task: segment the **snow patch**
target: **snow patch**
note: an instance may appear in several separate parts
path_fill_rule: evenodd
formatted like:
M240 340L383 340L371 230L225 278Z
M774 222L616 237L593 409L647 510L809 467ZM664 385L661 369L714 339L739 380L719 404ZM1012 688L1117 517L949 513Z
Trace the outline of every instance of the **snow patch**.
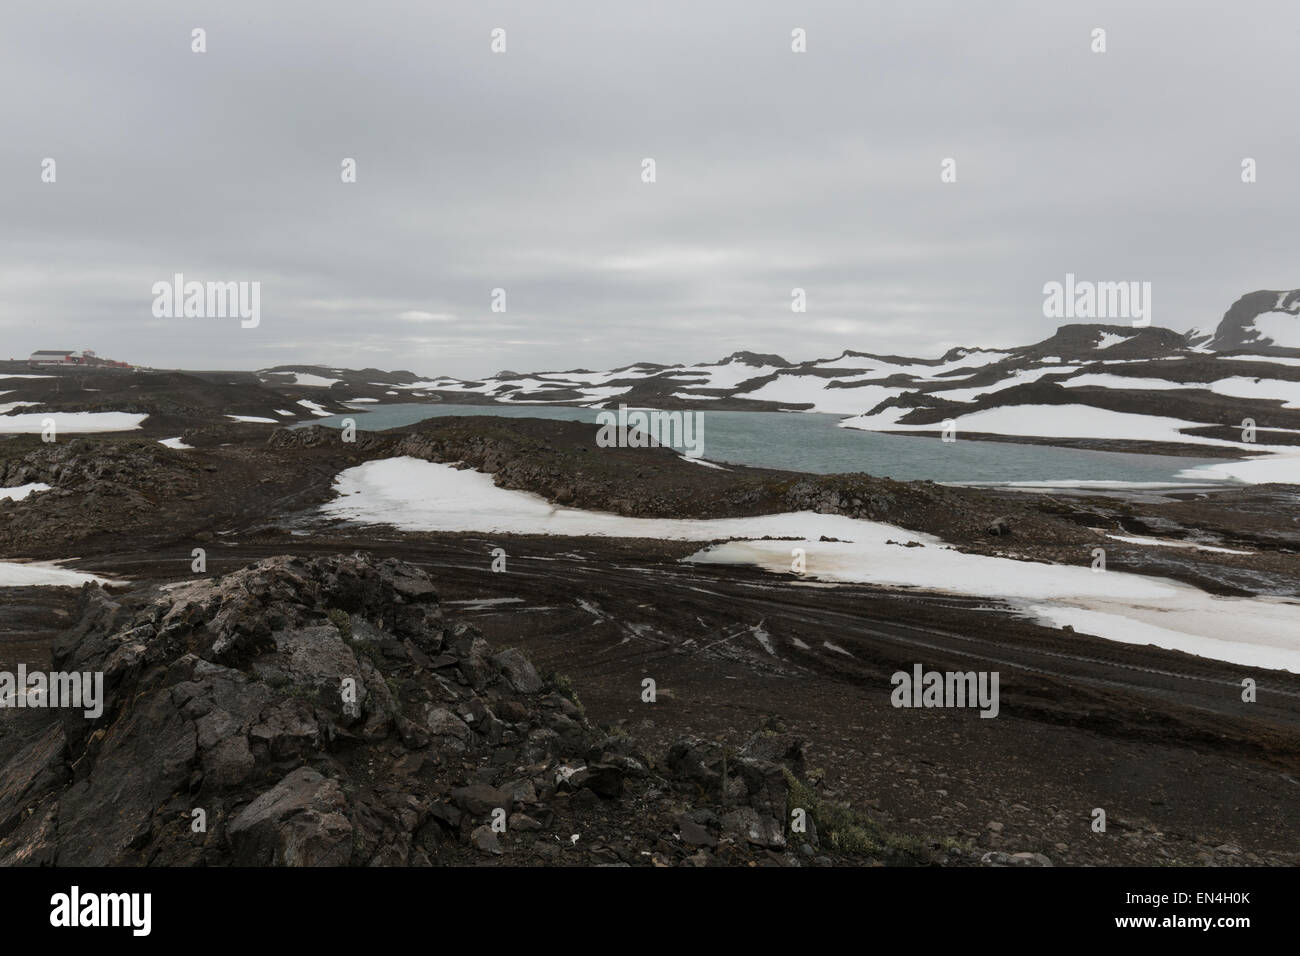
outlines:
M1300 382L1263 378L1231 377L1211 383L1207 387L1216 394L1234 397L1268 400L1282 400L1284 408L1300 409Z
M1005 435L1068 438L1107 438L1152 441L1185 442L1198 441L1195 437L1182 434L1180 429L1199 427L1200 423L1164 417L1119 412L1078 404L1060 405L1009 405L956 416L957 434L979 432ZM844 420L840 426L876 430L941 431L943 424L911 425L899 423L895 420L908 410L892 408L879 415L867 415Z
M1177 472L1176 477L1196 480L1217 481L1237 481L1250 484L1269 483L1300 484L1300 449L1292 449L1292 454L1282 454L1265 457L1254 457L1239 461L1227 461L1203 465Z
M87 582L108 585L123 583L118 581L67 569L54 562L37 562L25 563L0 561L0 588L9 587L50 586L79 587Z
M1094 347L1095 350L1102 350L1107 349L1117 344L1127 341L1131 334L1122 334L1103 332Z
M1125 390L1168 390L1204 388L1202 383L1182 383L1161 379L1146 377L1142 378L1121 376L1108 373L1086 373L1071 378L1061 383L1064 387L1080 387L1091 386Z
M45 419L53 419L57 434L110 432L133 430L139 428L148 415L122 412L52 412L48 413L30 413L0 416L0 433L40 433L43 429Z
M692 458L679 454L678 457L686 461L706 467L719 470L728 471L730 470L716 463L700 458Z
M1228 554L1247 555L1253 554L1253 552L1206 545L1188 541L1172 540L1135 536L1107 534L1107 537L1122 542L1141 545L1181 548Z
M904 393L909 389L869 385L853 388L828 388L832 380L812 376L782 375L772 381L750 392L738 393L737 397L786 405L809 404L815 406L806 411L847 415L860 414L875 407L884 401Z
M339 383L343 379L331 379L307 373L294 372L290 373L283 372L267 373L273 377L272 384L280 386L289 385L311 387L329 387ZM292 376L292 381L285 381L282 376Z
M1300 320L1294 314L1282 313L1266 313L1255 318L1254 327L1260 337L1268 339L1276 346L1287 348L1300 348Z
M21 501L34 492L50 490L51 486L44 483L37 482L5 488L0 486L0 499L6 499L14 501Z

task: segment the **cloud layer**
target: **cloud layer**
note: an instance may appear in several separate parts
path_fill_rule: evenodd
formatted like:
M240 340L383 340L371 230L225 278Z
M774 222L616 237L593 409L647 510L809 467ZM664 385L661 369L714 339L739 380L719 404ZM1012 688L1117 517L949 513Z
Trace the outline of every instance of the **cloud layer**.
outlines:
M54 0L6 10L0 35L2 218L0 252L0 358L42 348L90 348L120 359L163 367L248 368L306 361L456 375L715 359L740 348L808 359L850 349L934 355L953 345L1012 345L1043 337L1058 323L1042 315L1042 284L1065 277L1153 282L1154 325L1211 327L1241 292L1294 286L1300 144L1290 129L1295 78L1291 41L1300 9L1282 2L1209 5L1052 4L685 2L321 2L97 5ZM235 319L155 319L150 286L179 272L198 280L262 282L262 322L244 330ZM793 287L807 290L808 313L790 313ZM1258 183L1241 183L1242 158L1258 161ZM1092 28L1107 29L1107 53L1090 51ZM790 52L793 28L807 30L807 54ZM506 29L507 53L490 52L492 28ZM206 29L207 53L190 52L193 28ZM343 159L357 160L357 183L340 182ZM940 163L955 158L957 182L940 183ZM57 182L41 182L43 158L57 160ZM641 182L643 158L655 158L657 182ZM507 312L490 310L496 288L506 290Z

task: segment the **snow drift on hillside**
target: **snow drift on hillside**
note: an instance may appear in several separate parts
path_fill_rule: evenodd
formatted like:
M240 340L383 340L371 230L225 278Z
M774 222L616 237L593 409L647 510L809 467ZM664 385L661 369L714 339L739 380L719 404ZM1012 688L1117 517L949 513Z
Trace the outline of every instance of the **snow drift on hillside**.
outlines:
M833 582L861 582L985 596L1014 603L1039 619L1111 640L1148 643L1250 666L1300 671L1300 634L1294 625L1300 604L1274 599L1217 598L1178 582L1114 571L1096 575L1088 565L1055 565L960 553L938 538L878 522L807 512L724 519L644 519L556 506L535 494L496 487L490 475L407 457L372 461L339 473L334 484L339 497L321 507L325 514L357 522L389 524L407 531L461 531L713 541L728 539L728 543L709 547L686 560L708 563L752 564L776 573L789 573L792 547L806 549L808 577ZM923 547L905 548L887 543L892 540L918 541Z
M50 490L51 486L44 483L36 482L13 487L4 488L0 488L0 499L6 499L16 501L22 501L34 492Z
M78 587L89 582L105 585L120 583L112 580L63 568L56 563L46 562L23 563L0 561L0 588L15 587L50 586Z

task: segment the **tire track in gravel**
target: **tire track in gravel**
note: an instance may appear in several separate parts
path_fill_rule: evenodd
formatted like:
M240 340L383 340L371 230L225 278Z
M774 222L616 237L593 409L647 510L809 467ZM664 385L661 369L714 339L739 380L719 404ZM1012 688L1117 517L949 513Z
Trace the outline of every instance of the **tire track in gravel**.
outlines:
M1155 709L1224 719L1242 733L1252 724L1273 733L1300 730L1300 675L1248 668L1142 645L1127 645L1039 626L1009 607L989 599L860 585L829 585L744 567L687 565L672 557L636 554L634 542L603 539L538 539L460 535L404 535L390 531L358 539L356 529L321 529L320 533L266 542L222 541L209 549L209 574L219 574L272 554L294 553L306 556L360 550L406 559L432 572L448 598L520 596L525 607L552 606L557 611L515 611L507 604L462 614L466 620L492 622L497 631L564 629L571 615L585 615L576 599L598 605L618 637L597 654L600 674L640 665L683 666L711 654L743 661L751 670L794 680L821 678L890 691L889 674L922 662L927 669L1006 670L1001 680L1005 706L1015 706L1041 679L1051 680L1055 692L1119 694L1132 710ZM185 578L189 551L168 555L124 552L81 562L89 570L156 580ZM735 642L760 621L779 647L779 658ZM507 574L492 574L488 554L494 546L505 546L510 554ZM1258 700L1247 709L1240 701L1240 682L1246 675L1257 681ZM1065 721L1071 709L1058 716L1045 715L1039 703L1027 701L1026 715ZM844 648L851 657L823 648L826 640ZM727 637L717 648L702 647L704 641Z

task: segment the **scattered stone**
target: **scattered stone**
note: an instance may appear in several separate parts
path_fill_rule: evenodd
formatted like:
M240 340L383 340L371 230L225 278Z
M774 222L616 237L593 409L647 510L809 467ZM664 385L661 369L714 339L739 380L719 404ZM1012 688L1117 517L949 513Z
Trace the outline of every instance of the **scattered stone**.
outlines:
M538 694L543 688L543 684L531 662L521 651L512 648L502 651L491 659L501 670L505 678L518 693L529 695Z
M457 807L475 818L488 816L498 808L504 809L508 816L513 806L513 798L511 794L484 784L476 784L452 790L451 798Z
M600 796L609 799L620 797L624 790L625 774L621 768L608 763L593 763L573 775L570 781L575 787L588 789Z
M722 822L723 832L760 847L785 848L786 842L782 824L770 817L762 816L751 807L743 807L723 815Z
M685 815L682 815L677 822L681 838L684 843L691 846L702 846L713 848L717 846L717 839L710 834L708 830Z
M503 852L496 832L490 826L482 825L474 829L471 835L471 843L477 851L485 855L498 856Z
M986 534L997 536L1010 535L1012 532L1010 521L1008 517L1003 516L995 519L986 527Z

